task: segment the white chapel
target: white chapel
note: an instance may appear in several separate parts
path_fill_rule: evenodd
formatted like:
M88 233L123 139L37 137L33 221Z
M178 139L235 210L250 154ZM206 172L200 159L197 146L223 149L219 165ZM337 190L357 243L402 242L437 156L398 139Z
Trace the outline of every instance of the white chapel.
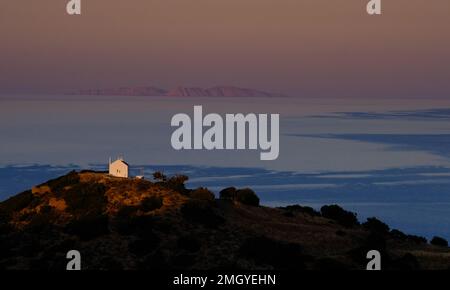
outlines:
M119 158L114 161L112 163L110 158L109 165L109 174L112 176L126 178L128 178L129 165L122 159L124 158Z

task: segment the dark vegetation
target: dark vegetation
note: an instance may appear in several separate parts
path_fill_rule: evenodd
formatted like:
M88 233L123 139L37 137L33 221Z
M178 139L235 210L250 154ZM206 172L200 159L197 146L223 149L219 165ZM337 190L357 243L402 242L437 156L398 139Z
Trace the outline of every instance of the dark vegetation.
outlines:
M145 212L147 212L155 210L161 208L163 204L163 201L161 197L153 196L152 196L144 198L141 202L141 209Z
M194 199L213 201L214 201L215 197L214 193L209 190L206 188L198 188L190 192L189 196Z
M100 236L105 235L109 233L109 227L108 229L109 222L109 218L105 215L99 215L95 213L90 213L92 214L85 215L74 220L67 224L65 231L70 234L72 234L78 237L82 240L90 240Z
M33 201L35 201L35 198L32 193L31 190L27 190L12 197L8 199L0 204L1 219L4 219L10 216L10 214L14 212L19 211L27 207L32 205Z
M188 194L189 190L186 189L185 184L188 180L188 176L184 175L176 175L169 178L161 172L154 172L153 177L157 183L159 185L164 187L178 192L182 194Z
M217 213L217 209L215 209L214 204L208 201L204 200L192 199L194 200L190 200L181 207L181 212L184 218L189 221L211 228L216 228L224 223L225 219Z
M105 195L106 187L102 184L85 184L77 183L69 188L61 190L61 194L64 198L66 202L68 207L68 211L75 215L81 216L85 215L94 214L98 215L103 213L107 204L107 200Z
M185 183L189 179L182 175L168 177L159 171L154 174L154 181L126 179L109 179L106 174L86 171L82 173L71 172L65 176L43 183L40 190L26 191L0 203L0 269L41 269L60 270L65 268L67 249L79 249L83 254L83 268L88 269L217 269L221 268L253 270L257 269L294 270L310 269L321 270L365 269L367 251L375 249L381 252L383 269L394 270L416 270L430 268L430 259L436 259L436 251L449 254L448 243L444 238L434 237L431 241L433 253L424 265L421 257L430 249L425 238L406 234L387 225L374 217L360 224L355 213L347 211L337 205L324 206L318 211L308 206L294 205L274 209L262 206L256 193L248 188L239 189L232 187L221 190L218 200L208 188L187 189ZM67 207L63 209L49 205L49 198L64 201ZM432 263L437 268L448 268L449 263L440 260ZM422 253L416 256L415 251Z
M294 214L304 214L312 216L321 216L320 212L319 212L315 210L311 207L298 205L292 205L288 206L279 208L282 209L286 211L285 215L290 216L294 216Z
M220 199L238 202L246 205L255 206L259 206L260 201L259 198L253 190L249 188L237 189L233 187L223 189L219 194L220 194Z
M374 217L370 218L368 218L366 222L362 224L364 226L363 227L372 232L378 233L384 235L388 234L390 230L389 226L384 223L376 218Z
M414 242L416 244L425 244L427 243L427 239L424 237L419 236L415 235L407 235L407 240Z
M220 191L219 196L220 194L220 199L224 200L228 200L233 201L235 200L236 194L237 189L234 187L229 187Z
M340 207L341 206L335 205L326 205L321 208L321 215L326 218L333 220L345 227L351 227L358 226L359 224L356 214L345 210Z
M299 244L277 241L263 236L258 237L253 237L246 239L240 248L240 254L245 257L251 260L256 264L260 266L272 266L279 270L298 269L304 269L307 258L303 254L302 248Z
M79 175L76 171L72 171L66 175L60 177L49 181L41 185L46 185L50 187L54 192L58 193L62 191L65 187L77 184L79 183Z
M443 247L448 247L448 241L443 238L435 236L435 238L434 236L430 242L432 245Z

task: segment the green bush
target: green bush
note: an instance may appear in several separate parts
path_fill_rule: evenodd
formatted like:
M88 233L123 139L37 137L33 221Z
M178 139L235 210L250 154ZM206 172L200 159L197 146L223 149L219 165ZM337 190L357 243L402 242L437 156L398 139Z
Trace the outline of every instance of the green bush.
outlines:
M389 233L390 229L389 226L381 221L374 217L370 218L368 218L366 222L362 224L364 228L365 228L370 231L375 232L382 234L386 234Z
M154 196L150 196L145 198L141 201L141 209L145 212L152 211L161 208L163 204L163 201L161 197Z
M200 187L190 192L189 196L194 199L206 200L210 201L214 201L215 199L215 195L211 191L206 188L204 188Z
M334 220L340 224L346 227L352 227L358 225L359 225L356 214L345 210L340 207L341 206L335 205L326 205L321 208L321 213L323 217Z
M236 191L236 201L237 201L243 204L253 206L259 206L260 201L259 198L253 190L249 188L243 188L245 189L240 189Z
M219 192L220 199L227 200L235 200L236 196L236 191L238 190L234 187L229 187L224 189Z
M435 238L434 236L430 242L432 245L444 247L448 247L448 241L445 239L441 237L435 236Z

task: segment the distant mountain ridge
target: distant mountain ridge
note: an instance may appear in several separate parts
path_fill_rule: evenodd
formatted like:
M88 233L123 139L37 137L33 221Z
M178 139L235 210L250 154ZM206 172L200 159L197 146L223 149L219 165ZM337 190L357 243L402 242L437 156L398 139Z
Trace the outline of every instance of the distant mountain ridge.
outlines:
M236 87L234 86L217 86L209 88L179 86L170 90L167 90L152 86L141 86L137 87L125 87L106 89L92 89L80 90L71 94L78 95L115 96L159 96L182 97L287 97L286 95L262 91L253 89Z
M166 90L151 86L142 86L138 87L126 87L106 89L92 89L80 90L72 94L89 95L98 95L121 96L161 96L166 94L167 92Z

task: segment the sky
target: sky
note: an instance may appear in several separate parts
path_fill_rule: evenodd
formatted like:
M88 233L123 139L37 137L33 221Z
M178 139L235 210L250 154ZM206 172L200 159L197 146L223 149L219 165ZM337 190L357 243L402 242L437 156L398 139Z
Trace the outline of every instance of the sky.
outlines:
M66 0L0 0L0 93L60 93L79 89L150 85L165 88L171 88L179 85L209 87L217 85L231 85L253 88L302 97L350 97L373 98L381 97L450 98L450 0L383 0L383 16L368 16L365 10L366 0L126 0L82 0L82 16L68 16L65 11Z

